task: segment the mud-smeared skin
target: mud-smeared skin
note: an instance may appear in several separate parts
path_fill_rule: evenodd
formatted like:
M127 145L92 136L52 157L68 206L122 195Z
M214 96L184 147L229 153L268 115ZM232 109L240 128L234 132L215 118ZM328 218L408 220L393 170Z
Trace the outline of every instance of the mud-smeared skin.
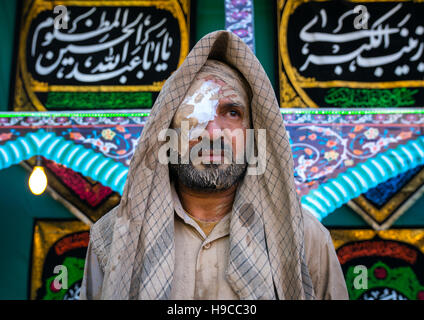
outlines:
M210 163L203 160L201 156L190 157L190 164L170 164L171 173L179 179L185 186L199 190L224 190L229 188L242 178L246 169L246 164L235 163L236 156L244 152L245 144L245 131L250 127L250 88L240 73L223 63L213 60L208 60L198 74L188 90L186 95L176 113L170 127L181 130L183 121L189 122L189 151L201 141L203 146L213 145L213 141L221 140L219 151L214 148L213 153L220 153L222 149L231 150L232 159L225 161L223 156L221 163L214 161ZM181 155L181 148L178 153Z

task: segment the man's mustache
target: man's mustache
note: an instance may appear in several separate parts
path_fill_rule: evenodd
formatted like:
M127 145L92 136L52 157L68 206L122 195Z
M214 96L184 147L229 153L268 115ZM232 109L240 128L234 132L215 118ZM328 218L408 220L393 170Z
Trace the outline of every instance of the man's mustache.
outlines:
M196 146L203 151L207 152L212 151L224 151L232 152L232 146L229 144L225 143L223 139L219 138L220 139L212 140L203 138L202 140L195 145Z
M232 145L225 143L224 139L220 138L215 140L211 140L204 137L202 140L193 146L190 150L190 158L192 161L200 157L207 155L221 155L225 158L231 162L233 158L233 154Z

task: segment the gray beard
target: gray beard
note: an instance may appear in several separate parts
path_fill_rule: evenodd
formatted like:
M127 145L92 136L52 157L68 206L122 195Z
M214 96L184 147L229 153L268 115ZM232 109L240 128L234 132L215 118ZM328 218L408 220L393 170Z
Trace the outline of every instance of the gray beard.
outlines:
M219 168L220 164L204 164L204 170L195 169L190 159L189 164L181 164L180 160L178 164L169 164L170 173L172 177L185 186L191 189L199 191L219 191L226 190L243 179L247 167L247 163L241 164L232 163L223 168Z

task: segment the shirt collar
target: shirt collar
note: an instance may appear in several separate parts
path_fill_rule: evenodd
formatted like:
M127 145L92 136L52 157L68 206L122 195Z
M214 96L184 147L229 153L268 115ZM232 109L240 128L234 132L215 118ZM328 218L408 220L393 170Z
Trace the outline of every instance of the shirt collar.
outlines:
M202 229L199 226L186 212L182 206L181 202L177 193L173 182L171 182L171 192L174 205L174 210L177 215L181 218L184 223L193 227L199 234L203 240L207 240L208 243L219 238L229 235L230 231L230 222L231 212L225 215L218 223L213 229L209 235L210 236L206 236Z

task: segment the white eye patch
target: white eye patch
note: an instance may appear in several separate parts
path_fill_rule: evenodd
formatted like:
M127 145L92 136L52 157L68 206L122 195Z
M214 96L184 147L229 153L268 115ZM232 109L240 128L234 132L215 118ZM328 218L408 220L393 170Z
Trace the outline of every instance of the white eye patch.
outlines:
M186 117L189 118L194 118L198 121L197 125L190 129L189 134L189 139L191 140L197 138L207 126L208 122L214 120L218 104L219 103L217 98L211 98L219 93L220 88L217 84L212 81L207 81L191 96L186 98L184 102L186 104L193 105L194 109L192 113ZM199 96L201 97L199 101Z

